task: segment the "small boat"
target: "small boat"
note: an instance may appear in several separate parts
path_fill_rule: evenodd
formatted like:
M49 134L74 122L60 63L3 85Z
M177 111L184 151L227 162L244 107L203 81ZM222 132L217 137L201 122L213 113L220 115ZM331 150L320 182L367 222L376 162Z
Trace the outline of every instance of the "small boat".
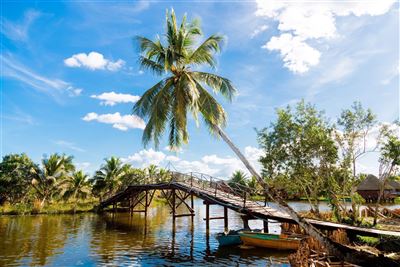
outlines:
M277 234L259 233L244 231L239 233L240 238L244 245L248 246L261 247L282 250L297 250L303 237L296 236L296 237L288 235L282 234L279 235Z
M224 233L218 233L216 236L217 241L218 241L220 246L233 246L243 244L239 235L239 231L231 230L227 233L223 232Z

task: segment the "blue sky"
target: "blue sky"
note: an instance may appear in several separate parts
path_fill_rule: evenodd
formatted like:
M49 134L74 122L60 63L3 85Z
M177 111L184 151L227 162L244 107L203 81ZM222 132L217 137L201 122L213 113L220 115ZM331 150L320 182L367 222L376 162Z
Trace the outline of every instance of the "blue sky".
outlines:
M275 117L275 108L295 103L302 98L315 104L333 119L354 101L361 101L364 106L371 108L382 122L391 122L399 118L399 4L393 1L327 1L317 3L258 1L188 2L184 1L132 2L72 1L68 2L2 1L1 28L1 116L1 155L25 152L38 162L44 155L56 152L74 155L76 164L88 172L95 171L106 157L116 155L137 167L154 163L165 167L169 162L181 171L200 171L219 176L228 176L233 170L243 168L225 143L210 136L204 127L197 128L192 121L189 127L191 142L178 153L167 151L165 141L156 152L151 146L144 148L141 143L143 120L130 116L133 104L143 92L157 82L158 77L140 70L137 61L138 53L132 39L137 35L153 38L164 31L165 9L174 8L179 18L186 12L189 18L200 18L205 36L219 32L227 36L224 48L218 59L217 73L232 80L240 93L231 104L219 98L227 112L229 120L226 131L256 166L259 152L254 129L266 127ZM360 162L360 169L376 173L376 157L372 155Z

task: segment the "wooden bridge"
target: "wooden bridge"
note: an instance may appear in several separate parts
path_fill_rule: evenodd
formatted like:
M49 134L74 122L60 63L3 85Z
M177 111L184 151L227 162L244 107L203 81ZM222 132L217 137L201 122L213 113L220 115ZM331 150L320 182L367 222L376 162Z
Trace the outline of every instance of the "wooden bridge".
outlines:
M176 172L171 172L171 179L167 182L160 182L155 179L146 184L138 185L132 185L101 203L98 209L102 210L109 206L113 205L114 211L118 207L127 208L132 215L135 212L142 212L146 214L148 209L157 190L159 190L171 209L173 219L185 216L195 216L193 196L203 199L206 209L206 229L210 228L210 220L223 219L225 228L228 229L228 208L241 214L244 224L244 228L248 228L248 220L257 219L264 221L264 231L268 231L268 221L271 220L282 222L295 223L295 221L286 213L267 206L267 202L262 203L250 200L249 197L258 193L253 189L249 188L239 184L228 185L226 181L212 177L208 175L197 173L184 174ZM400 237L400 232L358 227L343 224L311 219L306 220L320 230L333 230L342 229L346 231L349 236L359 235L368 236L393 236ZM224 212L223 216L217 217L210 217L210 205L219 205L224 207ZM181 214L177 214L177 208L182 205L185 206L188 212ZM187 202L190 196L190 203Z

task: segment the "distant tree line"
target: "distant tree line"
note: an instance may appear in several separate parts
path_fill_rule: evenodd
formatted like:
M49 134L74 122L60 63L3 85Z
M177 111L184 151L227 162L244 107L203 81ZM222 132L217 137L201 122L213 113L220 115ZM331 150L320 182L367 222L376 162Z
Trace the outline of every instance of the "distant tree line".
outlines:
M43 158L40 164L36 164L25 154L12 154L4 156L0 164L0 204L7 202L12 205L18 203L38 203L40 209L48 203L55 201L71 201L75 203L74 210L79 200L85 199L93 197L98 198L100 201L111 196L117 192L125 189L128 185L146 182L160 182L169 180L171 174L166 170L151 164L148 168L135 168L128 164L124 164L119 158L113 157L106 159L103 165L97 170L93 176L86 174L81 170L77 170L73 162L74 157L56 153Z

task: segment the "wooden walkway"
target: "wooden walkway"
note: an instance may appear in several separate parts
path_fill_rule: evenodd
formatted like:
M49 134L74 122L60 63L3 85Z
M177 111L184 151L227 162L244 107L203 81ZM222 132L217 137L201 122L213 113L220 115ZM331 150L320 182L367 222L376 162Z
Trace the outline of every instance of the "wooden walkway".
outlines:
M154 195L155 190L160 190L166 199L172 210L172 217L194 216L193 196L203 199L206 206L206 219L207 228L209 228L209 220L216 219L224 219L226 229L228 224L227 209L233 210L241 214L246 226L245 220L256 219L264 220L264 228L266 228L268 220L274 220L280 222L296 223L287 213L264 205L258 202L249 200L248 197L252 192L248 189L240 187L231 187L222 181L203 174L189 175L178 173L173 173L173 179L167 183L155 183L129 186L126 190L117 194L100 204L100 210L112 204L115 209L117 205L127 207L132 212L146 212ZM358 227L338 223L309 219L306 220L320 230L329 230L344 229L348 234L368 236L393 236L400 237L400 232ZM209 205L219 205L224 207L224 216L213 218L209 217ZM176 208L181 205L187 206L189 213L185 214L176 214ZM191 204L185 203L189 196L191 197ZM144 209L139 210L134 208L140 206Z

